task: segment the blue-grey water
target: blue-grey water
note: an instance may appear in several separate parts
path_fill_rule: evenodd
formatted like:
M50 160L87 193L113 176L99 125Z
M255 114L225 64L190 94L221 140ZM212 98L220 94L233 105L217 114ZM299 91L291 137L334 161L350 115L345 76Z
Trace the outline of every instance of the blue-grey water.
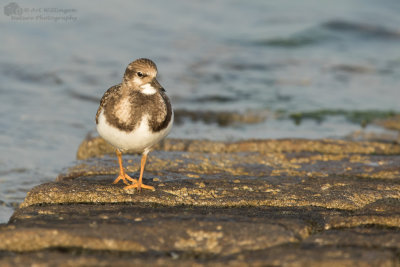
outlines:
M100 97L112 85L119 83L127 64L136 58L145 57L153 59L158 65L160 82L165 87L176 110L250 113L265 118L256 123L234 123L226 126L185 118L175 127L169 137L202 138L217 140L237 140L247 138L279 138L290 137L313 138L342 138L361 128L360 124L350 121L344 116L331 116L322 121L304 120L298 126L290 117L291 113L322 110L367 111L371 110L400 112L400 0L345 0L331 1L309 0L297 1L229 0L185 1L24 1L2 1L0 13L0 152L0 222L5 222L30 189L37 184L53 180L62 169L73 164L78 146L88 133L96 134L94 118ZM379 130L371 126L366 129Z

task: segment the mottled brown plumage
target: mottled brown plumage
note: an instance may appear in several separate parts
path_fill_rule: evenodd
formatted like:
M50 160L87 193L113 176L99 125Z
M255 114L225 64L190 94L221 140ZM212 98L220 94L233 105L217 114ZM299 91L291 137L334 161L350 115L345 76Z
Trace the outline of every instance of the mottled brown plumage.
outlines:
M142 184L142 177L147 155L153 146L162 139L170 132L173 122L173 110L169 99L166 94L164 89L159 83L156 78L157 74L157 67L151 60L142 58L134 61L128 65L125 72L121 83L112 87L107 90L101 99L99 107L96 114L96 121L97 129L100 135L117 149L117 153L120 169L120 174L114 182L115 183L121 180L126 184L133 183L124 188L136 188L140 191L141 188L154 189L154 187ZM139 180L133 179L126 174L122 165L122 152L126 150L131 150L143 154Z
M109 99L117 94L120 94L120 90L121 84L119 84L111 87L106 91L100 101L100 105L97 111L96 116L96 124L98 124L98 119L101 112L105 105L109 100Z
M142 119L146 115L148 115L149 125L152 131L156 132L166 128L171 120L172 108L169 99L165 93L161 91L152 95L147 95L135 90L130 91L126 97L131 105L131 113L128 121L123 121L116 115L116 109L121 101L123 101L122 96L121 83L108 89L101 99L99 108L98 108L96 116L96 124L98 124L98 118L103 108L108 123L126 132L130 132L140 125Z

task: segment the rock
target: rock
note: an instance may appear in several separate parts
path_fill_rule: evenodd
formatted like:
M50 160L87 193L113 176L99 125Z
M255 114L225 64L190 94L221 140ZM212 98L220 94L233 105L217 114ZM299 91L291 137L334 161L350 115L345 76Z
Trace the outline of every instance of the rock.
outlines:
M185 119L189 119L194 122L201 121L207 124L214 123L221 127L242 124L253 124L262 122L266 120L267 115L267 111L248 111L243 114L237 112L227 111L213 111L193 110L179 109L174 111L175 119L174 123L178 124L182 124Z
M373 142L354 142L335 140L252 140L230 143L190 140L167 140L157 148L161 150L150 154L144 177L145 183L155 186L156 191L124 191L123 184L111 185L118 171L116 156L104 155L112 152L100 138L91 138L81 145L79 154L86 159L59 176L56 181L40 185L32 189L6 225L0 225L0 266L29 265L86 266L118 266L137 265L172 266L266 266L394 266L400 264L400 185L400 146L396 144ZM139 155L124 155L125 165L129 173L137 174L140 159ZM102 158L88 158L95 155Z
M292 215L284 215L268 218L274 212L267 208L241 208L233 209L225 208L189 207L183 206L179 208L159 205L135 204L124 203L116 205L110 204L95 205L91 204L75 204L59 206L32 206L19 210L11 219L12 226L0 233L1 240L7 240L0 245L1 250L21 252L34 251L56 247L80 247L84 249L139 252L152 252L189 251L193 253L229 255L244 250L262 249L292 242L297 242L308 235L310 229L308 225Z
M397 132L392 130L388 130L376 132L372 131L362 130L358 130L346 135L346 139L354 141L372 141L377 142L396 143L400 143L400 133Z
M400 154L400 144L395 144L379 142L372 142L368 141L362 142L324 139L320 140L295 139L263 140L247 140L227 143L221 142L202 140L178 139L165 139L155 146L155 150L172 151L203 152L201 153L221 153L244 152L256 152L264 154L274 153L307 152L327 154L374 154L387 155ZM79 146L77 154L77 159L87 159L93 157L99 157L108 154L115 154L115 149L100 137L94 137L88 136Z
M393 130L400 131L400 115L397 115L390 118L389 118L378 120L375 122L376 124L381 126L387 129Z

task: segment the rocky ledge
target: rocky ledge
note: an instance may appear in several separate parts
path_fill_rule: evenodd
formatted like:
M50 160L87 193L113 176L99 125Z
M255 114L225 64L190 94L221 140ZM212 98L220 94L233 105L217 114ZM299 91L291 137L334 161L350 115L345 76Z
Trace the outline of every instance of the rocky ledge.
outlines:
M400 145L395 143L355 142L335 140L251 140L231 143L191 140L165 140L149 157L145 173L145 183L155 186L156 191L125 191L122 184L111 184L118 170L116 159L111 148L101 138L90 138L83 142L78 151L78 164L59 176L56 181L40 185L32 189L7 225L0 225L0 266L9 266L34 264L48 266L119 266L140 265L163 266L224 266L228 264L232 266L394 266L400 264ZM124 155L124 162L132 176L137 175L140 159L139 155Z

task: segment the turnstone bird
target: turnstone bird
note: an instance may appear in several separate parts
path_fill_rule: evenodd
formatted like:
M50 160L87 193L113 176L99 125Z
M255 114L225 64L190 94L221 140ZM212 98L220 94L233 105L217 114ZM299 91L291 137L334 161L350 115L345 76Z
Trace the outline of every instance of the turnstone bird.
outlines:
M146 185L142 183L143 173L148 153L151 151L152 147L168 135L172 128L174 116L170 101L166 94L164 89L156 79L157 72L157 68L154 62L148 59L142 58L134 61L127 66L122 82L108 89L102 97L96 116L97 131L106 141L115 147L120 169L119 176L114 180L113 184L118 183L121 179L127 186L123 189L137 188L138 192L142 188L155 190L153 186ZM140 174L139 179L134 179L125 173L122 162L122 153L128 150L142 154Z

